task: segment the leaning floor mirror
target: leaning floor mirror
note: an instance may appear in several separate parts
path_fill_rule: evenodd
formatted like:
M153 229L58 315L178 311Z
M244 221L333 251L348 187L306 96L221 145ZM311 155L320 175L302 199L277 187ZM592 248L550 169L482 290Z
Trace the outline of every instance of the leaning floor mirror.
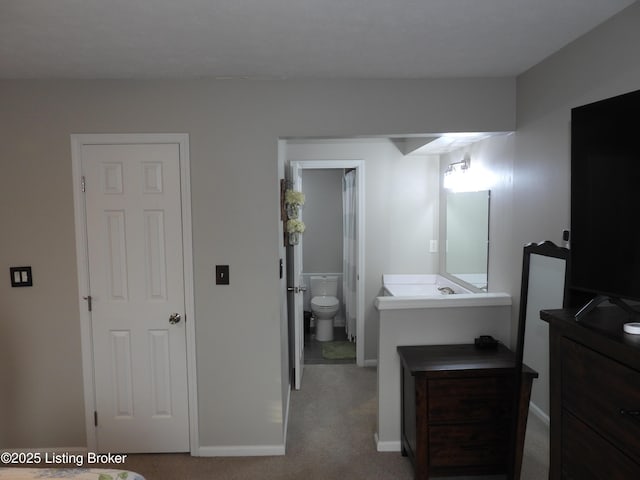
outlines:
M548 241L536 244L529 244L524 246L520 303L516 347L516 374L516 392L520 392L521 376L523 363L538 372L539 376L533 387L530 402L533 413L547 422L549 417L549 345L548 324L540 320L540 310L566 307L570 261L569 250ZM529 410L529 405L523 405L520 396L516 394L515 403L516 412L522 409ZM516 465L522 462L521 458L516 460Z

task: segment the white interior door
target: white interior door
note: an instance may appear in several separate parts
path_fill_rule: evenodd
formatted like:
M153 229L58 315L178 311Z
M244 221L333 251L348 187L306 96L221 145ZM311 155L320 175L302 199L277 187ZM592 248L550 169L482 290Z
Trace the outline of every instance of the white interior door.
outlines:
M81 145L81 166L86 188L85 199L95 397L97 415L96 438L98 452L180 452L189 450L189 428L182 220L179 145L174 143L142 144Z
M303 270L303 235L300 235L300 242L292 247L293 251L293 274L292 293L294 297L293 303L294 307L294 373L294 385L295 389L300 390L304 365L304 311L303 296L305 288L302 276ZM301 168L294 162L291 167L291 177L293 184L293 188L298 191L302 190Z

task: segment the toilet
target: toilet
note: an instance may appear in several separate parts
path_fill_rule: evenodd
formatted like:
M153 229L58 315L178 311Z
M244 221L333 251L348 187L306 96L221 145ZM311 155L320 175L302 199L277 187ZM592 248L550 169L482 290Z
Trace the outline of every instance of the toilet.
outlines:
M321 341L329 341L333 340L333 327L334 319L339 309L339 301L337 297L338 281L338 276L312 276L310 280L311 292L311 309L313 317L315 320L316 336L316 340Z

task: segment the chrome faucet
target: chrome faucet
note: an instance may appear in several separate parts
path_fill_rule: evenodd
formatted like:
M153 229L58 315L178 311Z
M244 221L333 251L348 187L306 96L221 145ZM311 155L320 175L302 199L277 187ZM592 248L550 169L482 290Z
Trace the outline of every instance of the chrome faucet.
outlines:
M438 291L445 295L454 294L455 294L455 292L452 288L448 286L443 286L445 287L438 287Z

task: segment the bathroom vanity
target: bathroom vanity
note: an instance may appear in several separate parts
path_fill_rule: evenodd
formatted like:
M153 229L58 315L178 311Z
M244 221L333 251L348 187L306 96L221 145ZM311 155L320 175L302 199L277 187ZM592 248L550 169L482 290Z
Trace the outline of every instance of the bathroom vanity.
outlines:
M527 406L514 413L514 354L501 343L494 349L479 349L473 344L457 345L401 346L397 348L401 361L402 423L402 454L410 457L414 466L416 479L427 479L433 476L455 475L498 474L509 472L514 421L518 424L516 443L516 479L519 475L532 381L538 374L524 366L521 390L522 404Z

